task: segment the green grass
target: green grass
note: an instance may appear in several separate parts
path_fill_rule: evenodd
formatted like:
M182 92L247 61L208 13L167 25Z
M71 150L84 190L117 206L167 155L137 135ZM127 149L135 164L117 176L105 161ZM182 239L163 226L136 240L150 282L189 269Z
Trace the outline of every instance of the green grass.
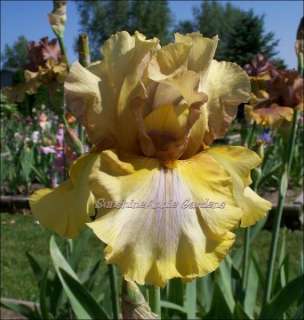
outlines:
M27 251L34 255L41 261L50 262L48 249L49 239L52 233L36 223L32 216L26 216L19 214L13 214L0 213L1 229L1 295L4 297L31 300L36 300L38 296L38 292L35 279L33 275L26 256ZM299 266L299 256L302 249L303 237L303 231L291 231L287 230L286 239L286 252L290 253L291 278L298 274ZM262 270L266 272L267 261L271 236L270 231L262 231L254 242L253 246L260 259ZM102 251L102 247L99 241L92 235L85 250L82 267L84 268L90 259L95 259L101 255ZM242 246L242 238L239 234L236 247Z
M11 298L30 300L36 300L38 297L38 291L35 278L26 256L26 252L30 253L41 262L51 264L49 253L49 241L50 237L53 233L46 229L36 222L32 216L28 215L0 213L1 229L1 296ZM90 259L94 260L101 255L102 247L100 241L92 234L89 240L87 248L84 249L81 269L83 269ZM62 248L59 236L56 240Z

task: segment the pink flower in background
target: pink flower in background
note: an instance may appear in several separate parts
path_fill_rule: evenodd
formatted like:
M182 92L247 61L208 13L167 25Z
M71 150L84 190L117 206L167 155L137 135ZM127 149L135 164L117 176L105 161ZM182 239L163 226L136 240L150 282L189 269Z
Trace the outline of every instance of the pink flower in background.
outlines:
M60 124L56 134L56 141L55 145L46 146L42 146L40 150L43 154L47 155L48 154L53 154L55 155L53 165L52 186L55 187L57 186L61 179L64 175L65 162L64 145L64 128L63 124Z
M46 155L48 154L52 154L56 153L54 146L42 146L40 149L42 153Z

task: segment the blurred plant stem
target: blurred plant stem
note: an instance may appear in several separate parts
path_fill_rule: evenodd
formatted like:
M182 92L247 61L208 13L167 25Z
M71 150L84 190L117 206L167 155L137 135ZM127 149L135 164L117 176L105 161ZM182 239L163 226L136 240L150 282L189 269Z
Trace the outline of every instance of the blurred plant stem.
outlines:
M120 312L119 307L119 297L117 285L117 277L115 267L113 264L109 264L108 266L109 280L110 282L111 298L112 305L113 319L119 319Z
M187 319L195 319L196 317L197 297L197 283L195 279L185 285L185 299L184 306L187 312Z
M85 68L89 66L91 62L90 53L89 41L88 36L86 33L83 33L79 35L78 42L78 49L79 61L82 66L85 67Z
M288 179L293 158L295 144L297 131L298 120L299 112L298 110L294 110L292 125L288 141L288 145L286 147L287 152L285 154L283 168L280 181L279 195L277 209L273 226L272 235L272 239L270 251L270 257L268 262L267 275L266 280L267 278L266 289L264 299L264 305L268 303L271 298L273 282L273 278L275 259L277 254L280 226L287 192L288 188Z
M87 33L83 33L79 35L78 42L78 58L79 62L82 66L86 68L90 65L91 61L90 52L89 41ZM83 126L79 123L78 126L78 134L80 138L80 140L83 146L85 143L85 135Z
M65 63L66 62L67 68L69 71L69 63L67 54L64 42L64 38L65 37L56 35L60 46L61 52L64 58Z
M247 227L244 232L244 247L243 258L242 265L243 263L242 272L243 270L242 277L242 288L245 289L247 284L248 273L249 265L250 245L250 227ZM247 131L244 142L245 147L250 148L252 145L253 138L256 130L256 123L255 120L248 131L247 129ZM255 183L254 191L256 191L256 186L257 186L256 182L256 178Z
M256 130L256 126L257 126L255 121L254 121L249 129L250 130L247 130L244 142L244 146L248 148L250 148L251 147L253 138Z
M301 76L303 77L304 75L304 17L302 17L298 27L296 38L296 42L295 47L296 53L298 60L298 70Z
M66 19L66 13L67 1L65 0L53 0L53 10L49 15L49 22L53 31L57 38L60 46L61 52L68 69L69 71L69 64L66 49L64 42L64 34Z
M160 295L160 288L158 287L153 286L149 286L149 304L151 308L152 312L156 313L159 317L160 319L161 317L161 305L160 300L161 302Z

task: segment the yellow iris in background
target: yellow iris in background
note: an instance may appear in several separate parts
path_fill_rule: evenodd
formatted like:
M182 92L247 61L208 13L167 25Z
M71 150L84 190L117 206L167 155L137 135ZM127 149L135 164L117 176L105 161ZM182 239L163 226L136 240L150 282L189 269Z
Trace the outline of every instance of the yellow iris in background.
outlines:
M133 37L126 32L119 32L106 41L102 51L104 59L91 65L86 69L76 62L72 67L65 83L66 105L85 127L92 146L91 152L79 158L70 168L70 179L54 190L44 189L35 193L30 200L32 211L41 223L65 237L75 237L86 223L107 246L104 252L107 262L117 264L127 280L163 286L169 278L179 277L186 280L206 274L216 269L231 247L235 239L234 229L239 226L248 227L263 217L272 205L257 195L249 186L251 182L250 171L259 165L260 159L255 153L243 147L223 146L209 147L215 139L223 136L234 118L239 104L248 101L250 92L250 82L248 76L238 65L227 62L219 62L213 59L219 38L204 38L199 32L185 35L175 34L175 42L161 48L157 39L148 40L137 31ZM99 199L111 203L140 203L134 206L98 208ZM220 206L200 206L207 200L211 203L220 203ZM98 215L92 223L90 217L94 215ZM173 202L177 205L163 205Z

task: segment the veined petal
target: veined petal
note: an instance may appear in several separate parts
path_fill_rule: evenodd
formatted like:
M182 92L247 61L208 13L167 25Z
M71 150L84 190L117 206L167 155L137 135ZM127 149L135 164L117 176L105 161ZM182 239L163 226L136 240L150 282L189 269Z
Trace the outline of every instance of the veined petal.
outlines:
M196 154L203 146L203 139L205 135L206 132L208 132L208 109L207 111L206 105L204 105L200 107L200 114L199 118L195 123L191 129L189 136L188 144L186 149L184 153L183 154L182 158L185 159L189 158Z
M103 203L106 208L100 209L98 218L93 222L88 224L100 239L107 244L105 252L107 262L118 264L126 280L133 280L141 284L148 283L160 286L165 285L166 281L174 277L180 277L186 280L198 276L202 276L214 270L227 253L234 241L235 236L230 230L238 224L242 212L235 205L232 193L231 180L224 170L207 154L201 154L189 161L177 161L176 168L172 169L161 168L158 161L147 158L132 158L109 156L112 152L108 150L100 154L100 161L94 168L90 177L92 191L97 199L97 203ZM192 204L196 201L206 201L206 198L225 203L225 208L195 208ZM125 167L125 162L132 163L134 170L123 174L113 171L114 167ZM119 163L110 165L109 159ZM108 201L116 201L107 206Z
M249 186L251 184L250 171L259 165L261 161L257 154L247 148L230 146L223 146L221 147L214 147L207 150L207 153L217 161L226 171L231 176L233 184L233 190L234 196L239 206L243 210L243 215L241 221L241 227L248 227L264 217L271 208L271 203L257 195Z
M73 67L65 85L68 105L71 105L71 109L80 116L88 131L90 139L93 143L101 145L104 150L104 145L113 147L118 145L121 149L135 151L136 145L137 128L135 123L133 111L129 104L132 99L132 93L139 85L145 71L152 56L152 50L158 46L158 39L147 40L143 35L137 32L132 37L127 31L122 31L117 33L105 42L102 50L104 59L91 65L86 69L77 64Z
M65 182L53 190L51 189L42 189L35 192L30 198L30 206L33 214L39 221L42 225L56 232L63 237L74 238L85 227L85 223L90 221L89 216L94 214L94 198L89 189L88 180L89 174L92 167L98 156L97 154L89 154L81 157L73 164L70 173L70 179Z
M209 115L208 125L210 130L209 135L212 139L223 137L232 121L236 115L238 105L243 102L247 102L249 98L250 88L250 83L249 78L244 70L236 64L227 62L219 62L213 60L209 68L208 76L205 83L203 83L203 90L208 96L208 101L206 105Z
M180 93L180 95L185 101L189 106L194 103L199 102L203 105L207 100L207 95L201 92L198 92L198 88L200 79L198 74L193 71L183 71L178 73L172 77L164 80L162 83L165 83L171 86Z
M109 106L103 104L99 86L100 79L77 62L73 64L67 77L64 85L66 102L69 109L80 121L86 128L90 141L94 144L99 144L103 141L109 140L109 142L104 144L108 146L112 144L111 141L114 135L113 130L114 125L113 120L113 112L108 108Z
M151 80L158 82L174 75L182 70L186 70L186 66L189 53L191 48L191 44L181 43L172 43L157 51L155 55L151 61L148 68L148 75Z
M211 38L206 38L202 36L199 32L189 33L184 35L177 33L175 35L175 39L176 43L186 43L191 44L191 48L188 59L188 69L194 71L203 75L207 71L210 64L214 56L217 47L218 41L218 36Z
M132 151L137 151L136 139L137 135L137 127L135 122L134 111L130 105L132 102L132 93L140 84L140 82L152 57L152 52L159 44L158 38L147 40L143 35L138 32L132 37L126 32L120 32L108 40L103 50L104 54L105 72L113 87L113 91L112 95L118 99L115 101L117 120L117 140L118 144L123 150ZM110 91L105 94L111 94Z

